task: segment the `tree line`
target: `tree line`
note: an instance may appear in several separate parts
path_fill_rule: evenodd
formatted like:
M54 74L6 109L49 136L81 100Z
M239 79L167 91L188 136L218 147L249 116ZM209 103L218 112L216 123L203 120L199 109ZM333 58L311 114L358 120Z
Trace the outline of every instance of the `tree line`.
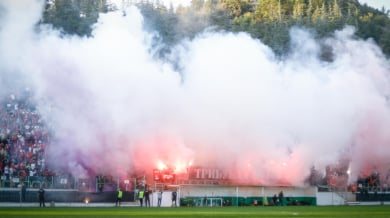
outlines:
M371 38L378 44L386 55L390 55L390 12L384 8L380 10L361 4L356 0L192 0L189 7L178 6L175 10L172 5L165 6L158 0L123 0L121 5L114 5L108 0L46 0L46 5L41 23L48 23L61 30L63 34L74 34L82 36L91 36L92 26L97 20L100 13L116 10L120 10L124 7L132 4L138 7L143 15L146 30L159 32L157 41L163 42L164 46L160 48L158 55L163 56L170 51L171 46L186 38L191 38L208 28L212 28L219 31L246 32L268 45L278 54L282 54L288 51L290 38L289 29L293 26L302 27L313 30L318 38L329 36L336 30L341 29L347 25L355 26L356 30L356 35L364 39Z

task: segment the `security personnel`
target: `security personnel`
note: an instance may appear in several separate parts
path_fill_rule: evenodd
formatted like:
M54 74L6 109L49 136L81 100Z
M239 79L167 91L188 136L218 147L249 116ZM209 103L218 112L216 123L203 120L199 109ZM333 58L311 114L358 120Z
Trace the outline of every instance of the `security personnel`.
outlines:
M120 206L122 200L123 194L122 190L121 189L120 187L117 192L116 206Z
M41 187L38 192L39 200L39 204L41 208L42 206L45 207L45 192L43 188Z
M143 206L144 192L143 190L140 190L138 194L138 198L140 202L140 206L142 207Z

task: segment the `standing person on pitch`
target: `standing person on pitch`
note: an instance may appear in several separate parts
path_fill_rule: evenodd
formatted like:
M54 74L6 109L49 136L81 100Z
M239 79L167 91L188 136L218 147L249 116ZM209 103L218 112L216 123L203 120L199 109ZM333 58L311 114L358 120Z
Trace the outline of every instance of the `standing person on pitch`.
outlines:
M172 193L172 206L178 207L177 206L177 193L178 192L174 191Z
M21 185L21 201L24 202L25 202L26 196L26 186L23 182Z
M119 186L117 193L116 206L120 206L121 204L122 199L123 195L123 193L120 187Z
M145 191L141 190L138 192L138 198L140 203L140 207L142 207L143 206L144 192Z
M45 190L41 187L38 191L39 202L39 206L42 207L42 206L45 207L45 195L44 197L45 193Z
M162 190L159 190L158 195L158 199L157 206L160 207L161 207L162 198L162 194L163 194Z
M280 206L284 206L284 196L283 191L280 191L278 198L279 196L279 202Z
M144 193L145 203L145 207L150 207L150 196L151 190L146 189Z

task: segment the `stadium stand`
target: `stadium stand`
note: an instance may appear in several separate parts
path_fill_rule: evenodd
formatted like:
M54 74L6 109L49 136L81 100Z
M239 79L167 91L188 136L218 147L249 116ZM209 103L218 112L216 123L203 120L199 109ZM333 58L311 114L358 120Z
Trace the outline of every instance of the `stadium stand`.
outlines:
M68 172L50 168L46 163L47 158L46 153L48 146L50 146L50 130L37 109L32 94L28 89L23 91L10 93L0 98L0 193L0 202L34 202L36 199L36 191L41 187L48 189L47 196L49 201L64 202L69 202L74 201L81 202L88 198L95 202L104 201L110 201L115 198L115 193L116 187L120 183L116 183L113 178L105 175L97 175L96 178L85 179L82 181L78 181ZM390 184L390 168L381 185L380 174L374 171L372 174L359 177L354 188L348 188L348 191L355 193L357 201L390 201L390 194L388 184ZM347 164L343 164L327 167L325 179L321 178L320 181L325 181L323 185L329 191L345 191L348 184ZM124 200L134 201L134 192L126 190ZM221 205L223 201L219 198L208 200L208 204L217 204ZM21 188L23 184L28 189L22 201ZM199 204L192 197L190 203L182 203L185 204ZM217 184L222 185L223 180L219 179ZM217 185L215 181L210 181L210 185ZM251 199L251 202L255 200L259 202L263 199ZM209 180L198 180L204 182ZM157 177L160 183L161 178ZM187 183L193 180L186 180Z
M1 180L0 187L16 187L20 184L29 180L29 178L50 176L51 174L46 165L45 151L50 139L48 130L33 102L31 93L27 90L19 93L11 93L0 99L0 170ZM41 185L40 182L31 182L27 183L28 187Z

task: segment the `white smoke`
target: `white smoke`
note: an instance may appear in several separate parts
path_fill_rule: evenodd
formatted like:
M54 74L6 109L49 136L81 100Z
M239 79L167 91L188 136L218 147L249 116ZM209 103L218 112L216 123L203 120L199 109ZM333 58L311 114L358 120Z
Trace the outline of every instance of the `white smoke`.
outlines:
M191 40L187 40L176 46L172 55L181 67L182 72L176 72L170 64L154 59L150 53L152 36L142 30L143 19L137 8L129 8L125 16L116 12L101 15L91 37L60 37L59 33L47 26L38 33L34 31L34 25L39 19L43 5L36 1L2 1L0 7L4 9L0 23L0 66L2 79L7 74L8 82L22 79L32 86L42 102L39 106L46 119L52 120L55 131L55 139L50 147L51 164L73 168L79 176L86 174L87 169L119 175L134 170L143 170L149 174L160 160L173 165L193 161L194 165L227 168L233 176L247 181L268 184L283 181L296 185L301 184L313 165L322 169L328 164L336 163L342 153L348 150L352 161L353 177L365 168L375 166L383 170L389 165L390 147L390 138L386 131L390 126L390 112L387 98L389 94L389 62L371 40L355 39L353 28L348 27L322 42L317 42L308 31L295 28L291 30L291 53L279 60L268 46L244 33L229 33L205 32ZM333 62L321 61L321 48L324 44L333 50Z

